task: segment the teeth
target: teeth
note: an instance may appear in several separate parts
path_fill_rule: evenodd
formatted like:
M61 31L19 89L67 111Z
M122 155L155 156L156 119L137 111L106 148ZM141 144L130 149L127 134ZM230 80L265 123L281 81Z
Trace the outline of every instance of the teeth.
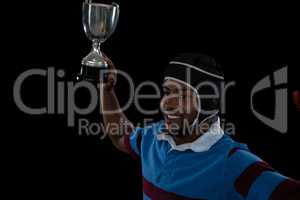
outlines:
M175 119L180 118L179 116L169 115L166 116L171 119Z

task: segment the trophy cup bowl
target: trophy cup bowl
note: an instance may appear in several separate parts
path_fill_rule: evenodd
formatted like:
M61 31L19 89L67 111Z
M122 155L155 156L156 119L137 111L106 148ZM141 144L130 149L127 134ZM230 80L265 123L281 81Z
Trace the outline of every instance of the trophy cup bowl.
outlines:
M107 40L114 31L116 27L118 21L119 15L119 7L117 3L107 4L96 3L88 2L84 2L82 9L82 21L85 33L88 39L92 41L92 50L87 56L82 59L81 66L80 74L77 76L77 80L85 80L99 82L101 77L101 71L106 71L102 69L108 69L108 65L103 56L100 50L100 45Z

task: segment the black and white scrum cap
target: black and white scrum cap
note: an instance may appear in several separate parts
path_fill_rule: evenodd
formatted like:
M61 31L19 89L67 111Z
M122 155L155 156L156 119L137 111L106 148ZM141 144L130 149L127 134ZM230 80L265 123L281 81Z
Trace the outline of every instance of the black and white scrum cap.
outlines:
M197 122L201 123L208 119L213 117L218 114L219 109L220 105L220 98L210 99L201 98L201 95L215 94L214 90L210 85L214 85L218 90L220 92L221 83L224 81L224 77L221 66L211 57L202 54L196 53L184 53L178 55L170 61L165 70L164 81L171 80L179 82L186 85L191 88L197 94L199 105L197 117L194 119L193 125L197 124Z

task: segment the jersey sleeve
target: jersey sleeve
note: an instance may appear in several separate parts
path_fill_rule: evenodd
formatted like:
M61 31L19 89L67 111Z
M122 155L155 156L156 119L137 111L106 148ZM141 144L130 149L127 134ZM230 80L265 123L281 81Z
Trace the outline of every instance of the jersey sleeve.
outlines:
M240 150L238 149L229 155L227 160L225 170L225 179L228 184L227 196L231 197L227 199L234 199L257 200L277 200L281 199L290 200L300 200L300 183L297 181L283 175L274 170L269 164L265 162L255 155L250 152L246 150Z
M130 154L134 159L136 159L140 156L141 146L141 142L142 138L146 131L145 128L137 127L136 127L132 129L125 135L124 140L124 144L126 148Z

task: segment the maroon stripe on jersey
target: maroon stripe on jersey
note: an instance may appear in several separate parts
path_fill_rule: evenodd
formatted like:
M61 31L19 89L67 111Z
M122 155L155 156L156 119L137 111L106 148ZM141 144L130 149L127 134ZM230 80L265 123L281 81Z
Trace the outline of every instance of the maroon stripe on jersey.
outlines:
M233 154L239 150L240 150L242 149L237 147L232 149L231 149L229 153L228 152L228 157L232 156L232 154Z
M237 191L238 192L244 197L246 197L251 187L251 186L255 181L261 174L262 172L267 171L273 171L273 168L265 162L261 161L256 161L258 162L255 162L245 169L241 174L236 180L234 184Z
M143 179L143 190L144 192L150 199L155 200L203 200L205 199L200 198L194 199L196 198L190 198L186 197L170 192L164 190L160 188L159 188L148 181L144 178Z

